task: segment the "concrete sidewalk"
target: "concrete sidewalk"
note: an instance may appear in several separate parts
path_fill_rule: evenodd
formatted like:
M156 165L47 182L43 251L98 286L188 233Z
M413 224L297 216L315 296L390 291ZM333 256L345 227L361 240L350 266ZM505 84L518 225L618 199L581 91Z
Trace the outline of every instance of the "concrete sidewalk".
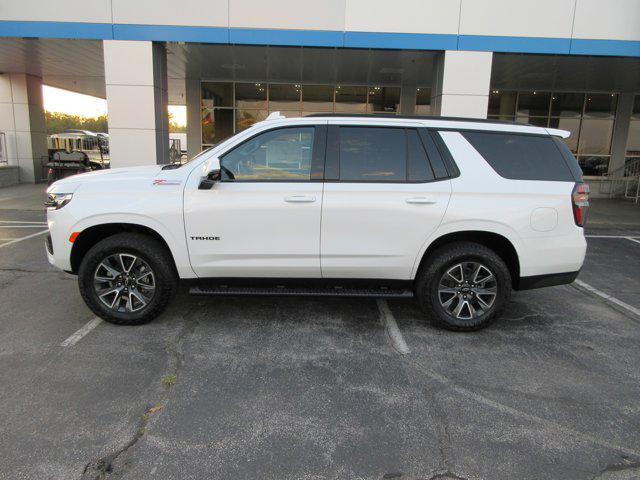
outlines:
M46 183L40 183L38 184L22 184L8 187L0 188L0 210L44 210L43 204L45 199Z

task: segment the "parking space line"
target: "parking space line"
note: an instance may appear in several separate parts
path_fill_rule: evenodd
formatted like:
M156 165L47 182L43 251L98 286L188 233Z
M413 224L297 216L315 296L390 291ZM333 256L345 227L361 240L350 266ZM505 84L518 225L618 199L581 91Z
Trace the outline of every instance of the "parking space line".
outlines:
M399 354L404 355L410 353L410 349L408 347L386 300L382 299L376 299L377 305L380 312L382 321L392 346Z
M0 244L0 248L2 248L13 244L21 241L29 239L48 232L48 230L42 230L42 231L23 237L15 239L1 245Z
M0 229L4 228L7 229L28 228L41 228L46 227L46 224L36 225L13 225L3 224L5 225L0 225Z
M46 225L47 223L48 222L38 221L40 222L32 221L11 220L0 220L0 224L31 224Z
M68 347L74 345L102 322L102 319L95 317L69 337L60 344L60 347Z
M639 309L620 300L599 290L592 286L580 280L577 279L573 282L580 287L586 290L599 296L607 301L611 302L640 317L640 309Z
M640 240L637 239L633 237L626 237L626 239L636 243L640 244Z

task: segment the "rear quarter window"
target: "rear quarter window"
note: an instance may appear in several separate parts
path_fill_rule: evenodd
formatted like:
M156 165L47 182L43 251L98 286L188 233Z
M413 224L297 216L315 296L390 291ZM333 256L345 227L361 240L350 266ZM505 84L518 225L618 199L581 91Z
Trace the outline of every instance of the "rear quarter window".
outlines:
M499 175L509 179L551 181L575 181L574 176L561 152L552 137L520 134L485 132L464 132L460 132Z

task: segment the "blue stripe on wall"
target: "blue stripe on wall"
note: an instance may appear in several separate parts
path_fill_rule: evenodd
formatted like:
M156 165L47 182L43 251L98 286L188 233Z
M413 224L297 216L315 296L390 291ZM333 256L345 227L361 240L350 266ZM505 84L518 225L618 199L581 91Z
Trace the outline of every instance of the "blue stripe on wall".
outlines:
M198 42L206 43L335 47L393 49L446 50L467 50L524 53L595 55L640 57L640 41L546 38L461 35L359 32L265 29L122 24L63 22L30 22L0 21L0 37L39 37L46 38L144 40Z
M343 32L335 31L295 30L260 29L229 28L229 43L234 44L273 45L296 46L343 47Z
M640 57L640 41L603 40L583 39L572 39L571 54L588 55L600 55L619 56Z
M221 27L201 27L179 26L140 25L124 24L113 24L113 39L120 40L140 40L163 41L198 42L207 43L229 43L229 29Z
M532 53L557 54L570 54L571 39L553 38L510 37L492 36L460 35L458 42L458 50L484 51L505 52Z
M112 24L94 23L62 22L24 22L0 21L0 37L34 37L57 38L94 39L112 39Z
M376 48L399 49L438 50L453 50L457 49L457 35L453 34L449 35L445 34L427 34L393 33L357 32L344 32L344 46L355 48Z

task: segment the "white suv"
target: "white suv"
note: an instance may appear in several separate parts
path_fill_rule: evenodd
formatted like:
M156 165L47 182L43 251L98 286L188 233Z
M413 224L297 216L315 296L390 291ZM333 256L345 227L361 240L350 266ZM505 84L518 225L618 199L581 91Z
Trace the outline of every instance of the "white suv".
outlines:
M191 283L191 294L326 295L396 297L414 297L431 318L450 330L474 330L485 326L502 310L512 291L573 282L584 261L586 246L583 230L589 194L576 160L560 137L568 136L567 132L519 124L464 119L322 115L287 119L275 114L183 164L114 169L78 175L58 181L48 189L48 259L54 266L78 275L80 291L89 308L103 319L119 324L142 324L163 312L181 280Z

